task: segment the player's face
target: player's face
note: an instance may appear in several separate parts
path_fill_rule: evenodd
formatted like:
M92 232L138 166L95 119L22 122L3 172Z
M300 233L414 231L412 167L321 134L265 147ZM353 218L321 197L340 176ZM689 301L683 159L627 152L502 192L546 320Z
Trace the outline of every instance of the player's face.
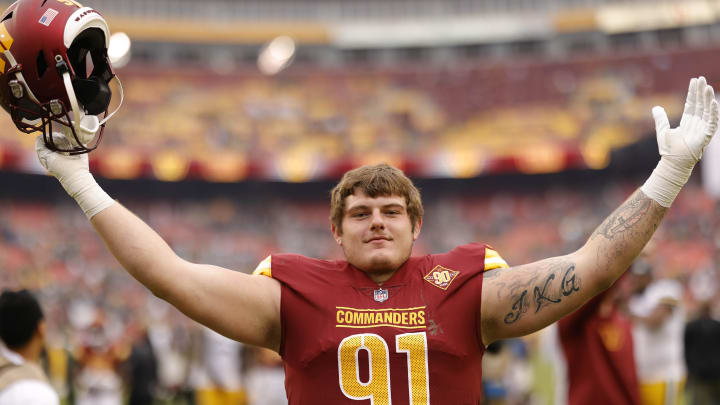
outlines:
M347 197L345 203L345 210L342 222L342 233L333 225L332 230L336 240L342 247L347 261L359 269L368 273L373 280L381 282L386 280L409 258L413 243L418 237L421 225L421 221L413 228L407 209L405 198L397 196L382 196L371 198L361 191L357 191L352 195Z

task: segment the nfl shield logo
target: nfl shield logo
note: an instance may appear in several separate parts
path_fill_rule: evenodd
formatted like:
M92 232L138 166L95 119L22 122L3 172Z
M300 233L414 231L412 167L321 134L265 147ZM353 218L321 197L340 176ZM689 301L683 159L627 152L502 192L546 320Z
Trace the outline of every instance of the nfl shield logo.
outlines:
M378 302L383 302L387 300L389 296L388 291L387 289L376 289L378 290L374 290L374 300Z

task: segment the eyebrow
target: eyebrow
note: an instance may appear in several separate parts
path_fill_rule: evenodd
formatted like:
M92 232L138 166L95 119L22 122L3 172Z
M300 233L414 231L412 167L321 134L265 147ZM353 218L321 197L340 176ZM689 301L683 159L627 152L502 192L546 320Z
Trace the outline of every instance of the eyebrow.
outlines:
M396 208L407 209L402 204L396 203L389 203L391 204L386 204L381 206L380 208L382 209L391 208ZM364 205L357 205L347 209L348 212L363 209L370 209L369 205L362 204Z

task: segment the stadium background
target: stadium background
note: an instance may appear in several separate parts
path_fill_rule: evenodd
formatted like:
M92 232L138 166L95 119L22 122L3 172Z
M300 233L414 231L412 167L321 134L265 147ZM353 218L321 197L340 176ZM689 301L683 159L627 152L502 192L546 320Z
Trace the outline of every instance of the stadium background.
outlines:
M329 190L344 171L359 164L386 162L402 167L420 186L426 206L424 229L414 254L437 253L469 241L489 242L513 265L569 252L580 246L601 220L647 177L658 158L650 107L663 104L674 124L679 118L689 77L703 74L716 89L720 83L720 2L716 1L520 0L359 0L275 1L97 0L83 2L102 11L114 32L126 32L133 44L124 66L115 68L125 87L125 103L108 125L100 148L91 154L91 167L105 189L155 228L183 258L248 271L271 252L299 253L315 257L338 258L342 254L329 236ZM76 381L80 369L98 367L124 378L128 372L124 362L134 341L149 327L161 370L159 397L177 404L180 392L199 387L188 370L202 366L203 359L187 359L198 327L158 301L120 269L81 212L52 178L44 176L31 148L35 137L18 133L6 115L1 116L0 139L0 287L30 287L39 293L50 319L49 362L56 384L71 400L83 383ZM656 236L651 260L662 275L684 281L690 317L697 297L692 285L714 274L719 239L716 201L712 196L712 170L704 168L682 192ZM508 403L550 404L552 380L537 355L536 341L531 338L514 342L504 363L491 366L507 385ZM251 373L259 356L245 356L244 371ZM280 51L267 45L279 37Z

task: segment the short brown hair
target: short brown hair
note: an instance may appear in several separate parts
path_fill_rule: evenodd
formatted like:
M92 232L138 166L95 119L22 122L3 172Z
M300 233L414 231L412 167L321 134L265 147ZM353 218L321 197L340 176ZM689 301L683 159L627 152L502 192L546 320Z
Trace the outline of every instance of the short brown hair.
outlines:
M410 180L401 170L384 163L374 165L367 165L346 172L339 183L331 190L331 205L330 220L340 234L342 230L342 221L344 214L346 197L354 194L357 188L372 198L383 196L397 196L404 197L407 207L407 211L414 229L423 216L424 212L419 190L414 185Z

